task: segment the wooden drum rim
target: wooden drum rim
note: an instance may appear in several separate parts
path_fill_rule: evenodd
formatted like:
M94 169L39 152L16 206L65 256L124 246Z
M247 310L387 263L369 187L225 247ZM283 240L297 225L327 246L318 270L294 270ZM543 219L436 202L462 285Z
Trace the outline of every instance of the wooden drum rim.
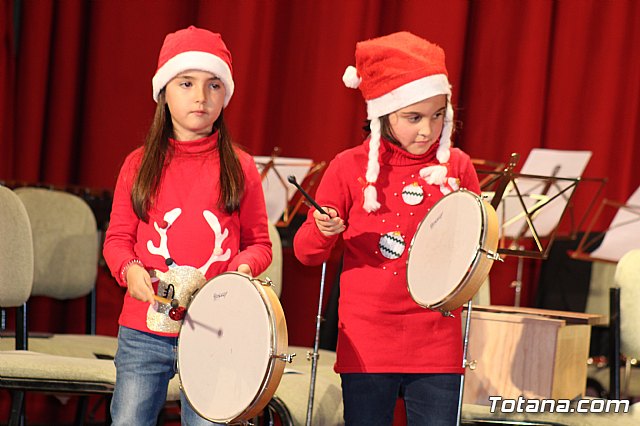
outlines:
M232 418L212 418L202 413L190 400L183 378L178 372L180 385L184 392L185 397L200 416L210 421L218 423L228 423L245 422L250 420L260 413L272 398L280 382L284 371L285 363L279 356L285 354L288 348L288 336L285 316L279 300L275 292L270 286L270 284L238 272L226 272L216 276L209 280L197 291L193 295L187 307L187 314L191 305L197 298L199 293L210 283L222 279L226 276L238 276L248 281L257 292L267 318L267 323L269 346L269 359L260 384L247 407ZM178 338L178 358L180 362L180 351L187 349L180 346L182 331L182 326ZM256 306L260 307L260 302L256 302ZM233 382L228 385L233 386Z
M494 253L498 247L499 235L499 228L497 215L493 207L476 194L463 188L444 196L442 199L438 200L418 225L409 249L409 254L407 260L407 288L412 298L418 305L429 309L443 311L451 311L457 309L473 297L486 278L495 260L487 256L487 252ZM478 207L481 219L480 223L481 229L475 252L462 279L456 284L451 286L449 293L438 301L434 303L427 304L417 298L410 282L409 270L412 250L421 227L425 224L437 205L446 201L447 197L460 196L461 193L472 197Z

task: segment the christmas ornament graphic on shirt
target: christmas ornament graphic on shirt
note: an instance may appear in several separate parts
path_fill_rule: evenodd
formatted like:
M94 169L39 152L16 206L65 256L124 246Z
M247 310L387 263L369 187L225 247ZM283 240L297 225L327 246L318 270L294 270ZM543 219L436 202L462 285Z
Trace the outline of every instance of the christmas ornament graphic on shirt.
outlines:
M408 185L403 188L402 193L402 198L404 202L408 205L414 206L419 204L423 201L424 197L424 191L420 185L416 182L412 182L414 183Z
M389 259L396 259L400 257L403 253L405 249L405 242L400 232L396 231L392 231L382 235L379 241L379 249L383 256Z

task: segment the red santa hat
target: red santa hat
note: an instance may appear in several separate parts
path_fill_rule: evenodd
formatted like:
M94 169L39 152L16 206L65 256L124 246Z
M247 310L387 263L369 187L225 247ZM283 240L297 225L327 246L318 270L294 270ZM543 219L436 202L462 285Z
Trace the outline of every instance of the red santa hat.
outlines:
M158 60L157 70L152 80L153 90L153 98L157 102L159 93L171 79L182 72L189 70L197 70L210 72L220 79L226 88L224 103L225 108L234 92L234 84L232 76L232 61L231 54L224 43L220 34L191 26L190 27L168 34L165 38Z
M347 87L360 89L367 104L368 118L371 122L371 131L366 175L367 185L364 191L364 209L368 212L377 211L379 207L375 185L379 173L380 117L436 95L447 95L447 105L442 133L436 155L440 165L426 167L421 170L421 176L430 184L441 185L445 180L447 172L446 164L449 160L449 151L453 126L453 109L451 105L451 87L448 80L444 52L442 48L408 32L400 32L357 43L355 52L356 66L348 66L342 78Z

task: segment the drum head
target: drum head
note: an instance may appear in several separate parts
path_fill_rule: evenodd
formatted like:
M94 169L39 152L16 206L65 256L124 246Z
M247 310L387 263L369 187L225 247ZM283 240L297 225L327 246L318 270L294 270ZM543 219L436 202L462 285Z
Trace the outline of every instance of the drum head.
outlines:
M270 316L261 294L246 276L234 273L226 273L213 278L198 291L188 307L179 336L178 347L178 363L181 384L186 397L196 411L203 417L215 422L225 422L235 419L253 403L260 391L268 371L272 349Z
M484 225L484 213L480 199L470 192L461 190L448 194L435 204L420 224L410 246L407 263L407 278L409 290L414 300L423 307L437 307L444 303L448 298L461 285L478 253Z

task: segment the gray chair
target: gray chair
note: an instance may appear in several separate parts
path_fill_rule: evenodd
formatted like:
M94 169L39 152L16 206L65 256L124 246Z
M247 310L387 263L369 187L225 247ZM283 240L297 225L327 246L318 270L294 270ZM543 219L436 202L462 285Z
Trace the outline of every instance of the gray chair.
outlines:
M262 274L261 274L256 278L264 279L269 278L274 284L273 289L277 296L280 297L282 289L282 283L283 255L281 238L275 225L269 223L269 235L272 246L272 262Z
M22 320L26 303L31 293L33 278L33 248L31 242L31 231L28 217L25 208L15 193L0 184L0 306L2 318L2 326L5 327L5 319L9 308L16 311L16 335L19 329L22 335L26 326ZM19 419L22 415L24 392L14 391L12 395L11 415L15 415ZM20 349L26 350L27 344L26 339L9 339L3 334L0 338L0 342L10 341L9 349L16 349L15 353ZM0 378L4 373L4 358L15 352L0 352Z
M619 322L620 336L620 350L626 362L621 369L620 380L620 389L610 388L611 373L608 366L590 365L588 373L590 379L601 387L603 393L621 392L622 396L635 398L640 397L640 371L638 367L640 358L640 334L638 330L638 321L640 321L640 312L637 307L640 299L640 249L635 249L628 252L615 264L594 262L593 269L595 275L592 279L588 307L598 307L597 312L609 317L609 307L605 297L608 293L610 287L618 287L620 291L620 318ZM613 336L615 332L611 331L609 335Z
M640 301L640 249L633 249L623 255L618 262L615 270L614 281L620 290L620 317L619 321L620 333L620 351L624 358L625 364L621 372L620 390L622 397L635 398L640 397L640 371L638 367L640 359L640 332L638 328L640 321L640 311L637 306Z
M31 241L32 235L28 216L24 206L14 192L0 184L0 254L0 280L2 287L0 294L0 308L21 308L27 301L31 293L33 281L33 247ZM23 325L18 320L17 326Z
M97 274L99 242L95 217L86 202L76 195L57 190L29 187L22 187L14 190L26 208L32 230L34 262L32 296L42 296L60 300L69 300L83 297L88 301L85 322L87 334L58 334L40 335L30 340L30 349L35 352L85 358L97 358L113 359L117 346L117 339L112 336L102 336L92 335L95 331L95 286ZM8 349L9 341L0 342L0 349Z
M95 394L112 394L115 383L115 368L111 360L97 359L88 355L70 356L27 350L30 345L26 324L26 317L18 311L17 318L16 339L3 337L0 353L0 387L12 391L12 406L9 425L18 425L24 421L23 404L25 392L39 392L80 395ZM16 193L4 187L0 187L0 278L0 307L5 308L22 307L35 289L37 270L34 254L38 243L35 233L37 222L27 214L29 209ZM45 345L40 343L32 345L41 349ZM14 345L7 348L7 341ZM64 261L64 258L54 258L58 261ZM65 350L72 351L68 346ZM33 339L34 343L40 339Z

